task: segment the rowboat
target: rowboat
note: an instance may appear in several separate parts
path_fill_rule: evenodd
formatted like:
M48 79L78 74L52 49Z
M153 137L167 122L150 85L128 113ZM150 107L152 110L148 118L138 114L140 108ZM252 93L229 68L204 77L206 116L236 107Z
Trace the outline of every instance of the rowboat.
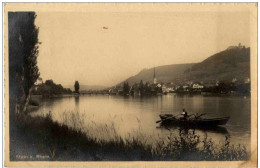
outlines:
M230 119L229 115L228 117L216 118L195 118L197 117L185 119L183 118L177 118L170 114L163 114L165 115L160 115L161 121L160 121L162 125L171 125L188 126L199 126L212 127L220 125L225 125L228 121Z

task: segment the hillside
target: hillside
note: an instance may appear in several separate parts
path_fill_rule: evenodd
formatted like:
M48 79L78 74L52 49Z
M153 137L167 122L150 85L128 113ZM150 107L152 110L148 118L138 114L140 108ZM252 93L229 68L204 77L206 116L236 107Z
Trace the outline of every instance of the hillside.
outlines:
M235 76L238 80L242 80L250 76L250 48L240 47L233 47L215 54L211 56L203 61L199 63L189 64L179 64L160 66L155 68L156 77L158 82L181 82L186 80L203 81L215 80L224 81L231 81ZM131 85L140 82L141 79L145 82L152 82L153 78L154 68L149 69L145 69L140 72L136 75L129 78L124 81L128 82ZM121 86L123 82L119 84Z
M246 77L250 77L250 48L243 48L235 47L237 48L228 49L220 52L211 56L200 63L194 65L190 68L185 71L185 76L187 79L194 80L202 81L216 79L222 81L230 81L234 78L237 78L238 80L242 80Z
M156 67L155 68L156 77L158 82L169 82L174 81L178 79L182 79L184 74L183 72L187 69L193 66L195 64L176 64L174 65L168 65ZM140 72L136 75L129 78L124 81L126 81L131 85L135 83L141 82L139 81L142 80L145 82L152 82L153 80L154 68L149 68L151 69L145 69ZM120 84L122 84L121 82Z

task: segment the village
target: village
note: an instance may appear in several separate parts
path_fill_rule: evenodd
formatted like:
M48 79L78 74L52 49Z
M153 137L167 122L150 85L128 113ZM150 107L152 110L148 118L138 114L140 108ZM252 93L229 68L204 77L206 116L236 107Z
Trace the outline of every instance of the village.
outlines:
M109 88L102 90L84 90L80 91L80 94L99 94L118 95L122 95L129 96L127 95L138 96L152 95L181 94L237 94L241 94L245 95L250 94L250 78L247 77L243 79L238 79L235 77L229 81L210 80L204 81L200 81L186 80L178 82L161 82L163 81L158 82L156 78L156 71L154 67L154 72L152 80L154 82L145 81L141 81L130 86L127 81L122 84L124 85L119 85Z

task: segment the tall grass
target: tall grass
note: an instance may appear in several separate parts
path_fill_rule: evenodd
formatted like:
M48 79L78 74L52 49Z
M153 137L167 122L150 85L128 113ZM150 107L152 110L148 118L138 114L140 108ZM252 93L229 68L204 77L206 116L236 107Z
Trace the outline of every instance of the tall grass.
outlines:
M63 113L63 123L59 123L52 120L51 112L48 115L42 116L32 117L28 115L24 116L19 116L14 120L10 126L10 148L11 160L17 160L17 154L26 153L32 155L40 154L49 156L49 158L44 160L76 160L89 161L108 160L112 161L115 160L119 161L125 160L129 161L134 160L203 160L247 160L249 156L245 147L240 145L231 145L229 136L228 138L227 136L223 145L216 144L206 136L201 138L195 131L180 130L178 135L177 135L170 131L168 135L153 143L147 143L149 139L145 138L145 136L133 136L121 137L116 131L114 124L101 126L90 126L86 128L83 117L77 113ZM37 160L37 158L33 158L30 160Z
M230 139L227 135L224 144L220 146L215 144L213 141L206 136L201 138L194 130L186 132L186 130L180 130L179 135L177 136L170 133L170 135L166 139L156 142L156 146L155 151L156 155L161 156L161 160L212 160L210 161L219 160L247 160L248 156L247 151L245 146L237 145L239 146L230 145Z

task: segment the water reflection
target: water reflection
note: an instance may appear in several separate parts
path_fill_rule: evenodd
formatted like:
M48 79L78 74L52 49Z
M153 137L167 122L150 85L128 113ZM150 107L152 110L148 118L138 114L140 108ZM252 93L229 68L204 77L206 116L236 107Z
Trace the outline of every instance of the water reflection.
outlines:
M79 110L79 98L80 100L79 96L76 96L74 97L75 101L75 111L78 112Z
M190 128L182 126L166 125L162 125L162 124L158 127L155 128L160 129L172 130L170 131L175 130L183 130L185 132L189 132L187 131L191 130L193 131L198 130L205 133L208 132L220 134L227 136L229 135L229 134L228 130L224 127L219 126L213 127L202 127Z
M79 106L79 96L76 96L75 99L75 105L78 106Z

